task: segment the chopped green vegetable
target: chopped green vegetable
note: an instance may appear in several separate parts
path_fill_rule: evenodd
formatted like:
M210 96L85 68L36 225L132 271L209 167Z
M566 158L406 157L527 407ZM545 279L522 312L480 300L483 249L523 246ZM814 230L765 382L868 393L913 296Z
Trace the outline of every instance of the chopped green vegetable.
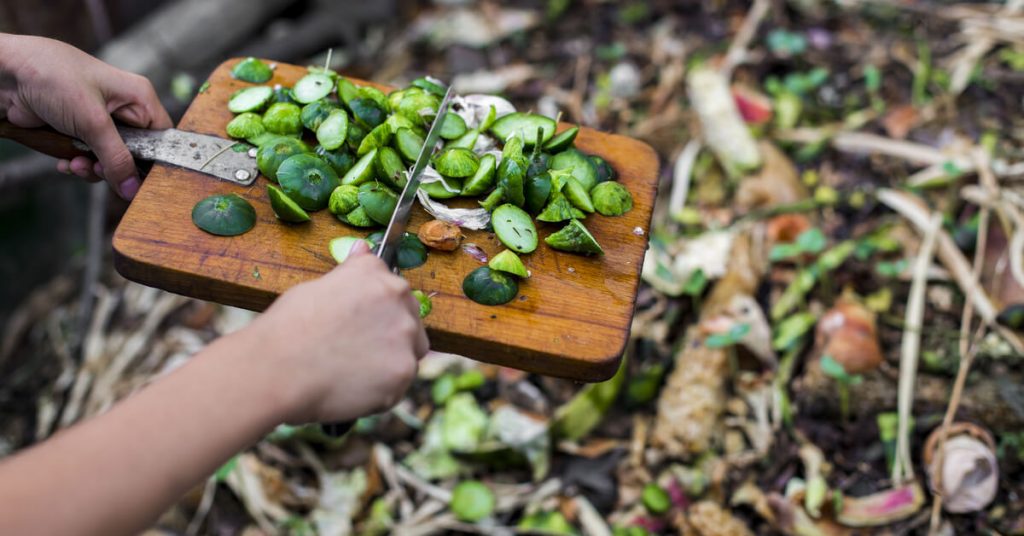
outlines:
M282 221L298 223L309 221L310 217L306 211L291 199L279 188L272 184L267 184L267 191L271 207L277 217Z
M326 208L332 193L340 184L336 173L326 162L311 154L299 154L286 159L277 171L277 178L284 192L301 207L306 210L314 211Z
M630 211L633 206L633 198L629 191L622 185L616 182L601 182L594 187L590 193L595 208L597 212L605 216L620 216Z
M525 209L532 214L539 214L548 202L551 194L552 186L552 181L549 173L545 173L532 177L528 177L524 186L525 202Z
M423 184L419 187L433 199L448 199L453 198L459 195L463 184L461 180L453 178L442 178L442 180Z
M400 128L395 132L394 144L401 156L408 162L414 162L422 149L425 139L410 128Z
M330 212L336 216L342 216L347 214L359 207L359 199L358 201L359 188L353 185L343 184L335 188L330 197L328 207Z
M579 128L577 125L566 130L551 138L547 143L543 144L544 151L551 153L558 153L572 147L573 143L579 132Z
M494 190L483 200L479 202L481 207L490 212L494 210L504 199L504 193L503 188L499 187Z
M375 169L375 162L377 154L377 149L374 149L369 152L361 156L358 160L341 179L342 184L360 185L372 179Z
M280 136L260 146L257 153L257 164L259 169L262 174L272 181L277 182L277 172L281 164L290 157L296 155L309 153L309 147L300 140L293 138Z
M665 490L655 483L649 483L643 487L641 498L645 508L652 513L659 515L668 512L671 506L671 500L668 494Z
M537 220L552 223L564 221L576 218L584 218L586 214L571 204L562 192L552 187L548 203L537 217Z
M479 168L480 161L476 154L470 150L463 148L450 148L441 152L434 158L433 163L435 169L442 175L446 177L464 178L473 176Z
M337 263L341 264L345 262L349 255L353 246L359 242L369 243L366 239L350 236L341 236L331 240L329 244L329 249L332 256Z
M256 217L255 210L249 202L236 194L212 195L195 204L192 213L192 221L200 229L214 235L223 236L232 236L239 235L248 231L255 225Z
M453 140L458 138L465 134L467 130L467 126L462 117L452 112L447 112L444 116L440 125L439 135L442 139L449 140Z
M493 492L483 483L476 481L463 481L454 487L450 507L455 517L461 521L473 523L484 519L490 516L495 508L496 502Z
M321 146L329 150L335 150L341 147L344 143L347 137L349 120L346 111L339 109L334 109L329 114L326 119L324 119L316 130L316 137Z
M424 318L429 315L432 309L432 302L430 296L419 290L413 290L412 293L419 304L419 314L420 318Z
M530 215L517 206L510 204L505 204L496 208L493 212L491 221L495 232L500 241L512 250L521 253L530 253L536 249L538 241L537 232Z
M359 203L371 219L381 225L387 225L390 220L398 201L397 194L382 184L371 182L367 182L360 186L358 196Z
M595 208L589 194L585 188L573 177L567 177L563 191L566 197L574 206L583 211L590 213L594 212Z
M304 105L301 110L300 118L305 128L315 132L332 111L340 109L335 104L328 100L323 99Z
M446 148L451 147L459 147L469 149L474 149L479 138L480 132L477 128L476 129L468 130L461 136L449 142L446 146Z
M376 149L390 144L393 136L392 132L386 123L382 123L370 131L361 141L356 152L356 156L362 156Z
M595 166L597 173L597 183L616 180L617 176L615 171L608 162L601 157L596 155L589 155L590 159Z
M464 182L461 192L462 196L478 196L491 189L495 183L495 177L496 159L494 155L490 154L486 154L480 158L479 165L475 174Z
M251 112L246 112L237 116L228 123L226 127L226 131L229 136L236 139L253 139L266 133L263 125L261 116Z
M565 251L586 254L603 254L604 252L602 248L581 222L577 219L573 219L565 227L557 232L550 235L544 241L553 248Z
M301 135L303 128L301 117L301 110L298 105L290 103L282 103L278 102L271 105L264 114L263 119L263 124L267 131L272 133L284 135Z
M384 123L388 113L374 100L366 98L356 98L347 102L349 108L353 115L354 119L368 129L372 129Z
M406 169L404 163L396 150L387 145L378 149L375 161L375 171L378 178L387 182L391 185L397 188L401 188L405 186L406 178L403 173Z
M491 258L488 264L491 269L512 274L527 279L530 275L528 271L519 256L511 250L504 250Z
M397 260L397 264L400 269L410 269L418 267L422 265L426 262L428 254L427 248L419 239L417 235L407 232L402 235L398 244ZM378 231L367 237L375 250L384 238L384 231Z
M310 72L298 81L292 89L293 96L298 103L305 104L311 103L325 98L331 93L334 88L334 81L329 75L322 73Z
M515 134L520 134L523 138L524 143L530 147L538 143L537 137L539 127L541 130L541 138L538 142L542 145L551 139L556 129L556 124L553 119L536 114L515 112L504 116L495 121L490 130L499 140L505 141Z
M267 86L255 86L241 89L233 94L228 103L228 110L234 113L254 112L263 108L271 99L274 93L273 89Z
M592 160L586 155L575 149L569 149L553 156L548 163L551 170L570 170L572 174L587 191L594 187L597 182L597 170Z
M490 306L508 303L518 294L518 284L514 278L501 272L494 270L487 266L483 266L476 269L463 280L463 291L466 296L477 303Z
M340 177L345 175L351 169L355 163L355 159L351 153L344 148L332 151L327 150L321 146L315 148L315 154L325 160L334 170Z

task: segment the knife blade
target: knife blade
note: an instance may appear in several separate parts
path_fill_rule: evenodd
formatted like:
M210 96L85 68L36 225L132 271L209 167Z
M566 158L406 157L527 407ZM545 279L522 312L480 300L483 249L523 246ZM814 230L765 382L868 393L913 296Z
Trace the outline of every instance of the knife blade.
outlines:
M256 179L258 172L255 149L235 141L214 136L173 129L159 131L118 126L117 129L131 154L137 159L165 163L210 175L219 179L243 185L250 185ZM48 127L36 128L26 128L18 127L5 120L0 120L0 138L6 138L54 157L69 159L79 156L88 156L95 159L87 145L82 142Z
M420 182L420 177L432 155L436 144L440 136L440 126L448 109L453 89L449 86L442 101L437 114L429 130L422 148L411 170L407 172L407 179L383 237L378 248L377 255L392 271L397 273L397 253L398 245L406 228Z

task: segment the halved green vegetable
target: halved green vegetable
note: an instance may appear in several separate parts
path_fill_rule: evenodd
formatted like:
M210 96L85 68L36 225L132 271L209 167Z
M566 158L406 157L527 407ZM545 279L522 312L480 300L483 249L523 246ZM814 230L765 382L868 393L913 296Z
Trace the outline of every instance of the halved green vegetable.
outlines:
M267 184L267 191L271 207L278 219L288 222L299 223L309 221L310 217L306 211L291 199L279 188L272 184Z
M241 89L233 94L228 103L228 110L235 113L253 112L262 109L272 97L274 93L273 89L268 86L255 86Z
M544 151L551 153L558 153L572 147L573 143L579 132L579 127L574 126L552 137L547 143L543 144Z
M308 104L302 107L300 117L303 125L308 129L315 132L332 111L340 109L335 104L326 99L322 99Z
M402 128L411 129L418 129L419 127L403 116L396 114L392 114L384 121L390 128L392 132L397 134L398 130Z
M334 150L339 148L344 144L348 131L348 115L344 110L338 109L334 109L323 121L316 130L317 141L324 147L329 150Z
M493 125L497 118L497 113L495 105L490 105L488 113L486 117L481 122L478 128L481 132L485 132L489 130Z
M231 72L232 77L240 80L252 83L263 83L269 81L273 75L272 69L265 62L253 57L249 57L242 60L234 66Z
M399 128L396 132L394 139L394 144L401 156L408 162L414 162L418 156L422 148L425 139L410 128Z
M426 247L415 234L406 232L401 237L398 245L397 258L397 264L400 269L410 269L418 267L425 263L427 259L428 251ZM367 237L375 251L384 237L384 231L378 231Z
M439 97L443 97L446 92L446 88L440 84L436 83L425 77L422 77L412 81L411 86L417 87L426 91Z
M542 136L539 143L543 144L552 138L556 129L556 122L552 119L541 115L517 112L509 114L497 119L491 127L491 132L503 142L516 133L522 134L525 145L532 146L538 143L537 138L538 128L541 128Z
M450 507L455 517L461 521L474 523L490 516L494 510L496 502L493 492L485 485L477 481L464 481L455 486L453 490Z
M499 186L494 190L483 200L479 202L480 206L491 213L505 198L503 189Z
M496 157L491 154L485 154L480 159L478 168L475 174L470 178L466 180L462 188L461 195L466 196L476 196L481 195L493 187L495 183L495 179Z
M273 103L263 115L263 124L267 131L272 133L284 135L299 135L303 132L303 127L301 119L301 110L298 105L290 103Z
M255 225L256 214L254 209L250 203L236 194L226 194L209 196L196 204L192 211L192 221L200 229L211 234L222 236L232 236L239 235L248 231Z
M434 157L433 164L434 168L442 175L446 177L464 178L473 176L479 167L480 163L479 157L469 149L461 148L450 148L444 150Z
M419 314L420 318L424 318L429 315L432 309L432 301L429 295L420 290L413 290L412 293L419 304Z
M311 154L299 154L291 157L284 161L277 171L277 177L283 191L302 208L309 211L316 211L326 207L333 191L338 187L340 183L336 173L325 161Z
M304 154L309 152L309 147L302 141L294 138L283 136L279 136L260 146L257 153L257 164L259 169L262 174L272 181L277 182L277 172L280 166L284 161L293 156L299 154Z
M392 110L386 94L374 87L368 86L359 86L358 90L360 98L368 99L374 101L378 106L382 110L387 114Z
M378 183L368 182L359 187L358 199L360 204L372 220L382 225L388 225L397 204L398 198L397 194L382 184Z
M366 98L355 98L348 102L349 109L352 111L354 119L363 124L363 126L369 129L375 128L386 120L387 113L376 101Z
M302 104L308 104L322 99L328 96L334 88L334 80L327 74L315 72L310 72L293 85L292 92L296 101Z
M377 225L366 213L363 207L359 206L350 212L344 215L335 215L339 220L345 223L358 227L374 227Z
M341 264L345 262L350 254L353 246L360 241L370 245L369 241L363 238L348 236L342 236L332 239L329 243L329 250L336 263Z
M353 185L358 186L372 179L375 171L375 161L377 154L377 149L374 149L369 152L361 156L357 162L352 167L341 179L342 184Z
M594 163L597 174L597 182L600 183L617 179L617 174L610 164L600 156L596 155L589 155L590 160Z
M422 190L433 199L449 199L459 196L463 185L461 179L451 178L443 178L444 183L448 185L448 188L440 181L421 184L420 189ZM454 192L447 188L455 190Z
M333 151L329 151L321 146L317 146L314 152L328 163L340 177L345 175L351 169L355 163L355 158L348 150L343 148Z
M564 228L548 236L545 241L548 245L555 249L571 252L586 254L604 254L603 250L598 243L581 222L577 219L573 219Z
M462 117L452 112L447 112L442 120L439 133L440 137L446 140L453 140L458 138L467 132L467 126Z
M530 277L529 273L519 256L511 250L504 250L490 259L488 266L494 270L509 273L524 278Z
M569 149L554 155L549 161L549 168L552 170L570 170L571 173L588 192L597 182L597 170L592 160L586 155L575 149Z
M441 102L438 97L420 90L419 92L414 92L410 90L405 93L394 111L410 120L415 124L424 127L428 126L433 120L437 113Z
M565 195L574 206L585 212L591 213L594 212L594 206L590 197L586 190L575 177L567 177L563 191Z
M493 212L491 222L495 232L500 241L512 250L521 253L530 253L536 249L538 241L536 228L529 214L517 206L510 204L498 206Z
M524 188L528 165L526 158L519 156L517 157L507 157L503 158L498 166L497 171L498 184L502 187L508 200L517 206L522 207L525 203L525 195Z
M291 89L278 84L274 86L272 101L275 102L281 102L297 104L292 95Z
M332 193L329 199L329 211L336 216L343 216L355 210L359 205L358 197L359 191L359 187L344 184L337 187Z
M349 106L350 101L360 97L359 88L349 80L343 77L338 77L335 82L337 90L338 99L347 106Z
M236 139L254 139L264 134L266 131L263 125L261 116L251 112L246 112L237 116L228 123L226 127L226 131L229 136Z
M518 284L515 278L511 276L483 265L470 273L463 281L463 292L467 297L477 303L484 305L499 305L507 303L514 299L518 292Z
M549 174L544 173L530 178L528 178L524 187L525 201L524 207L530 214L539 214L548 202L552 189L552 181Z
M473 150L479 138L480 131L476 129L472 129L466 131L463 135L458 138L451 141L445 145L446 148L451 147L459 147Z
M564 221L576 218L584 218L586 214L574 206L565 196L562 192L552 187L548 203L537 217L536 219L540 221L552 223Z
M366 137L368 130L362 126L356 121L349 121L349 127L347 137L347 146L354 152L358 149L364 138Z
M356 152L357 156L362 156L371 151L383 146L390 145L393 134L389 127L386 123L382 123L371 130L362 140Z
M406 170L406 166L396 150L389 146L383 146L378 149L375 164L375 172L378 179L385 181L397 188L404 187L406 180L403 172Z
M596 185L590 192L595 209L601 214L605 216L619 216L629 211L633 206L633 199L631 194L622 184L615 182L603 182Z

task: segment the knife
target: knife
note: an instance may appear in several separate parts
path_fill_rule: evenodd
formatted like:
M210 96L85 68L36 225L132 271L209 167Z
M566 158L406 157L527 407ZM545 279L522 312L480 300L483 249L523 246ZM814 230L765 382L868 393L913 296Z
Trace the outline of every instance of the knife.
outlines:
M383 237L378 248L377 255L393 272L398 273L397 260L397 248L406 229L419 185L421 176L432 155L440 135L441 125L448 109L453 89L449 86L441 103L439 111L432 124L419 154L411 170L407 172L407 179Z
M121 126L117 126L118 131L132 155L137 159L165 163L210 175L219 179L246 186L252 183L257 178L256 149L237 141L175 129L151 130ZM96 159L86 144L49 127L31 128L18 127L5 120L0 120L0 138L6 138L38 151L58 158L71 159L79 155Z
M394 273L398 274L397 257L397 250L408 222L420 182L420 178L434 151L435 146L440 137L440 126L447 111L453 89L449 86L439 108L439 112L432 123L420 152L411 170L407 172L407 180L389 222L383 238L378 246L376 254L388 267ZM323 423L322 430L329 436L337 438L347 433L353 424L352 422Z

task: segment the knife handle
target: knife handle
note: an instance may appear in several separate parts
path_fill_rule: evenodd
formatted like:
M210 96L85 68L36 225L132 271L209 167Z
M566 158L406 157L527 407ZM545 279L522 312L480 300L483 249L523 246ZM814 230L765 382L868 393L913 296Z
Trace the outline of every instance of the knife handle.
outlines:
M48 126L33 128L25 128L16 126L5 119L0 119L0 138L6 138L39 152L55 157L69 160L79 156L86 156L93 157L91 152L79 148L74 144L77 140L59 132Z

